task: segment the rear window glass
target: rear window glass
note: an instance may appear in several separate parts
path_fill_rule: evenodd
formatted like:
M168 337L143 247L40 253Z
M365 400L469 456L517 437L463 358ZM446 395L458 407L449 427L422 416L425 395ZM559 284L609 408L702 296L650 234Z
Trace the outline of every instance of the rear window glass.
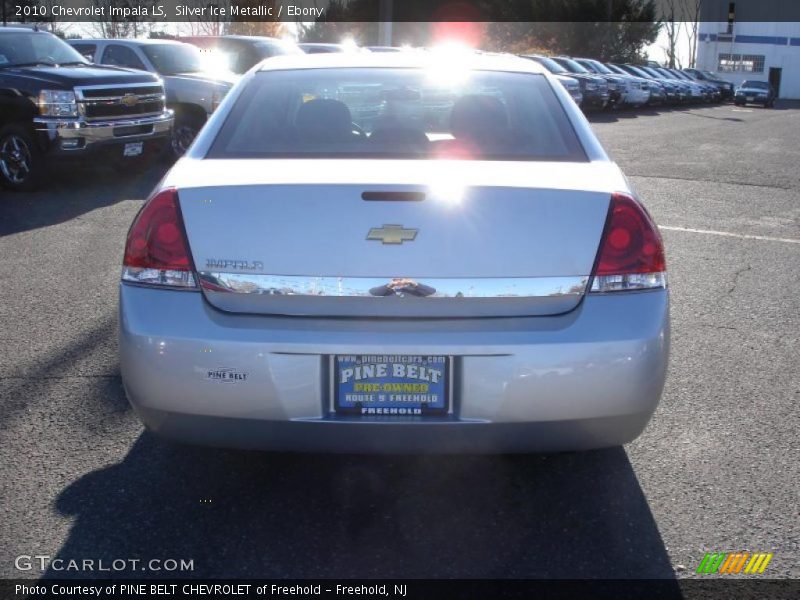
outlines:
M546 78L542 75L486 71L467 71L456 81L446 82L421 69L385 68L333 68L268 71L256 74L233 107L207 155L211 158L352 158L450 158L492 160L543 160L586 161L586 157L568 118Z
M768 89L768 85L766 82L758 81L747 80L743 82L742 87L760 88L764 89Z

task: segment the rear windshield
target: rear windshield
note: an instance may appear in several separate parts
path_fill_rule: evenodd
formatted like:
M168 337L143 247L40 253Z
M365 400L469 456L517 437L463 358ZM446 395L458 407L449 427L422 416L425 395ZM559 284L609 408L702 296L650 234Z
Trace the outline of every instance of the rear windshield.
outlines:
M745 80L742 84L742 87L759 88L768 89L768 85L766 82L749 80Z
M586 161L586 156L562 107L546 78L542 75L486 71L467 71L449 83L447 74L400 68L332 68L259 72L243 91L224 123L208 154L209 158L408 158L412 159L447 158L491 160L541 160Z
M187 44L165 44L149 45L143 47L144 52L153 64L158 73L169 76L181 73L189 73L202 72L205 68L203 62L203 55L197 47Z
M584 67L586 62L593 67L595 71L604 74L613 74L613 71L605 65L598 61L592 60L584 60Z
M589 74L590 71L575 61L571 59L563 57L556 58L556 60L570 71L574 73L578 73Z
M532 59L540 63L552 73L555 74L569 74L570 72L565 68L561 65L552 59L548 57L532 57ZM525 58L531 58L530 56Z

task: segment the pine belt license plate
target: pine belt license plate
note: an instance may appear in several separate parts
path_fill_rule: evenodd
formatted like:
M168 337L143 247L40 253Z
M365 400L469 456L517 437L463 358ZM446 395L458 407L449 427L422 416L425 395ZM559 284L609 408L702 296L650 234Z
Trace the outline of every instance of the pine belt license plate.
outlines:
M451 362L448 356L368 355L338 355L333 358L333 408L336 413L353 415L430 416L447 414L450 409L450 376Z
M123 150L123 157L129 157L138 156L142 154L143 150L143 142L135 142L133 143L125 143Z

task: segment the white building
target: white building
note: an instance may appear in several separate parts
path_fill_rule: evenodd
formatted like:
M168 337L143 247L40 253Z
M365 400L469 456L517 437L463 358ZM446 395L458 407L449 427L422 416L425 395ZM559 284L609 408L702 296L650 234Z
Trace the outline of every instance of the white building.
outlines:
M800 2L786 2L782 8L768 0L739 0L733 3L726 0L703 0L701 22L698 29L697 68L716 72L724 79L738 84L747 79L769 81L777 90L780 98L800 99L800 15L786 14L785 8L790 7L799 13ZM768 22L748 21L748 16L752 19L773 18L782 20Z

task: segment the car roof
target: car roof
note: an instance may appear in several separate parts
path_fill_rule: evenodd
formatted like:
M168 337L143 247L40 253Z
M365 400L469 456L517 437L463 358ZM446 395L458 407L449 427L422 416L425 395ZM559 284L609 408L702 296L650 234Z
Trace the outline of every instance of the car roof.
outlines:
M322 68L362 68L367 67L382 68L430 68L433 61L437 60L438 51L418 51L420 52L376 53L333 53L290 55L281 55L270 58L259 65L259 71ZM526 72L542 74L547 73L546 69L534 61L529 60L509 54L486 54L468 51L443 54L441 56L446 68L456 60L466 69L475 70L490 70L516 72Z
M243 35L226 35L221 37L224 39L228 39L244 41L263 41L282 42L282 40L278 38L267 36Z
M189 45L182 41L169 39L132 39L110 38L88 38L86 39L73 39L65 40L69 43L94 43L103 42L126 45L161 45L165 44L172 45Z
M49 34L49 32L39 29L38 30L38 25L24 26L0 26L0 33L20 33L24 32L31 33L38 33Z

